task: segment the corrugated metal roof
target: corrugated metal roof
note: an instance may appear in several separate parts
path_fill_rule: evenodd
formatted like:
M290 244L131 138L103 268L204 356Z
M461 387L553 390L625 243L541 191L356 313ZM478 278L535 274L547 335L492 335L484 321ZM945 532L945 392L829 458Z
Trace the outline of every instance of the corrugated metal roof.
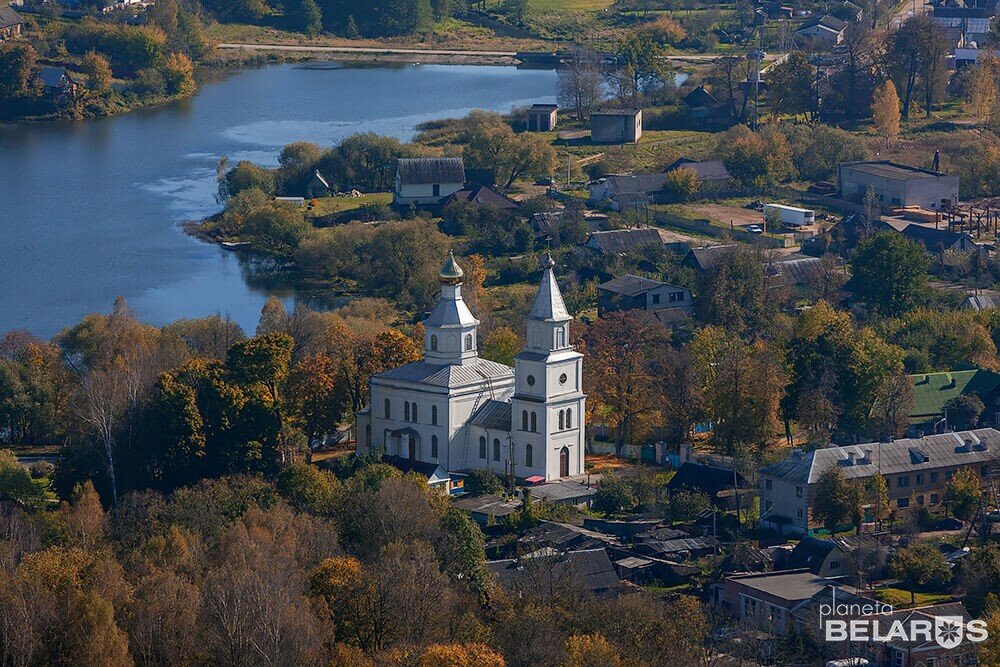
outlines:
M663 241L657 229L649 228L641 229L616 230L592 232L586 245L606 254L627 252L642 247L653 245L663 245Z
M879 473L884 475L1000 461L1000 431L989 428L927 436L917 439L902 439L887 443L876 442L820 449L790 457L760 470L760 474L803 483L815 483L826 469L838 465L847 479L863 479ZM912 455L914 448L925 455L926 461ZM869 449L871 453L870 462L859 462L865 460ZM849 466L849 454L853 456L855 463Z
M512 408L509 400L503 400L489 399L470 417L470 424L487 429L496 429L506 431L511 431L511 422Z
M441 387L452 388L481 383L484 379L513 378L513 368L485 359L477 359L473 362L461 365L438 365L422 361L412 362L373 376L373 379L399 380Z
M403 184L465 183L465 178L464 164L462 158L454 157L447 158L441 157L427 157L423 158L399 158L397 167L400 178Z
M615 278L598 286L596 289L626 296L634 296L661 287L668 285L660 281L645 278L631 274L626 275Z

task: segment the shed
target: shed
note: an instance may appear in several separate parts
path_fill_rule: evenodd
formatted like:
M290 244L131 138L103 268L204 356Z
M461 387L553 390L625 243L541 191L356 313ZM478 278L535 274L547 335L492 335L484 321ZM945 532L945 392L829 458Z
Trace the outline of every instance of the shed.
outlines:
M642 134L642 109L605 109L592 112L590 121L591 125L591 142L596 143L636 143Z
M554 104L533 104L527 111L526 120L527 130L535 132L548 132L554 130L556 126L558 105Z

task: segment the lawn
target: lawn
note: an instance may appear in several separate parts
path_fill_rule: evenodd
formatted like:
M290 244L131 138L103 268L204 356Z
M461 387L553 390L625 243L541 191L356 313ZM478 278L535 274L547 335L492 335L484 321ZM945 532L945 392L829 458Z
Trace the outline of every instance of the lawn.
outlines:
M316 203L310 213L313 217L318 217L360 208L369 204L388 205L392 200L392 193L385 192L366 194L360 197L327 197L316 199Z
M561 13L570 14L580 12L596 12L601 11L609 7L613 4L613 0L529 0L529 6L531 11L539 13Z
M911 607L911 593L905 589L889 587L877 590L876 596L880 601L891 605L895 608L906 607ZM952 596L948 594L921 593L917 592L915 598L917 607L924 606L946 602L952 600Z

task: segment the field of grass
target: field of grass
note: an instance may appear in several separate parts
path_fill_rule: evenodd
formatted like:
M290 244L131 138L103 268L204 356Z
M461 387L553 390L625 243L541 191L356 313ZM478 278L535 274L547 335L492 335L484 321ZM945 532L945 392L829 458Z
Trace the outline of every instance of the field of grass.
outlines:
M911 606L911 593L901 588L884 588L877 591L876 595L879 600L896 608ZM950 601L953 596L946 594L920 593L915 594L916 606L925 606Z
M313 217L317 217L357 209L363 206L372 204L387 205L392 202L392 194L387 192L366 194L361 197L326 197L317 199L315 205L310 213Z
M609 7L613 4L613 0L529 0L529 11L540 13L561 13L570 14L578 12L596 12L601 11Z

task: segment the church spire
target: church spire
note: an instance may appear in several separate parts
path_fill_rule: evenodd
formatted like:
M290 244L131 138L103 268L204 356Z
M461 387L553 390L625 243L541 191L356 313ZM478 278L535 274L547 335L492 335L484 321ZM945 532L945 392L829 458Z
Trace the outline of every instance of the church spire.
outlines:
M449 252L449 256L440 270L441 293L437 304L424 323L425 329L425 360L430 363L444 365L462 364L475 360L478 355L477 327L480 322L472 314L462 298L461 289L464 273L455 259L453 252Z
M546 258L542 260L543 276L527 319L551 322L566 322L572 319L569 314L554 274L555 263L550 253L546 253Z

